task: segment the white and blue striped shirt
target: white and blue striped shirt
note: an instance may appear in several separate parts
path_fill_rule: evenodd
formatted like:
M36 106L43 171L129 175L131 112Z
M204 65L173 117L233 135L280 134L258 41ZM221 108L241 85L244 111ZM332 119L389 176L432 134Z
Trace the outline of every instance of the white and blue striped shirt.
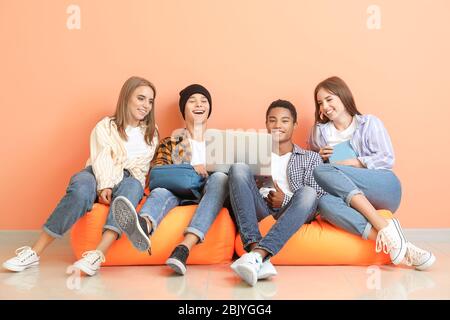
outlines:
M392 170L395 160L393 148L389 135L381 120L373 115L355 115L357 124L356 129L350 141L351 146L356 152L358 160L368 169L383 169ZM321 148L328 145L328 138L330 135L329 125L333 125L330 121L324 124L318 123L312 132L310 138L310 145L311 149L317 151Z

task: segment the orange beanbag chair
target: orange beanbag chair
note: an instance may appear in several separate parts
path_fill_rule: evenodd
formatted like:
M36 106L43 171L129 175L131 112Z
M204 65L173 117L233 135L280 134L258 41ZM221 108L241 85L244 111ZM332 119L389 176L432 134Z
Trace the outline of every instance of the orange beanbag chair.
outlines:
M390 264L391 262L389 255L382 253L376 253L375 248L375 241L367 240L336 227L335 227L319 217L311 223L303 225L288 241L278 254L271 258L272 263L278 265L373 265ZM259 222L260 233L264 236L276 221L271 215ZM239 256L245 253L239 233L236 238L236 251ZM384 210L377 211L385 217L392 217L391 212Z
M152 256L145 252L140 252L133 247L124 234L110 248L106 256L106 262L102 265L147 265L164 264L177 244L183 240L183 232L188 225L196 209L196 205L177 207L170 211L160 224L151 238ZM236 229L227 209L223 208L218 215L205 237L205 241L195 246L188 257L187 264L217 264L230 262L234 253L234 245L236 233ZM100 241L104 224L108 214L109 206L96 203L91 211L81 218L73 227L71 233L71 245L76 258L80 259L83 252L95 249ZM143 204L144 199L138 207Z

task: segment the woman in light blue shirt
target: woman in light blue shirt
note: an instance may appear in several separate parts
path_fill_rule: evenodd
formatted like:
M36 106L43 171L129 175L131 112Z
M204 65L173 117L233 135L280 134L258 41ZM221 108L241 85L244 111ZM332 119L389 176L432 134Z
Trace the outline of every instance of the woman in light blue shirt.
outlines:
M406 240L397 219L386 219L377 213L377 209L387 209L393 213L398 209L401 198L401 183L392 170L395 158L391 141L388 133L381 120L372 115L363 115L357 110L352 93L344 81L337 77L331 77L318 84L314 92L315 106L315 125L310 136L310 145L313 150L318 152L325 163L314 170L314 176L317 182L328 194L321 198L318 205L321 217L333 224L350 232L361 236L365 239L376 240L376 252L383 251L390 254L392 263L399 264L403 262L420 270L428 269L435 261L435 256L430 252L420 249Z

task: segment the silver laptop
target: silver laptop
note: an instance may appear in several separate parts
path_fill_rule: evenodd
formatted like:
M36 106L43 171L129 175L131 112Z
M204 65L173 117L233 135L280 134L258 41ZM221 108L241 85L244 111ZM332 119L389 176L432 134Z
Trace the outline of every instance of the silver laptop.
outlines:
M271 157L273 145L272 137L269 133L261 131L246 131L228 130L208 129L205 134L206 148L206 170L210 172L223 172L228 173L230 166L235 163L244 163L248 164L254 176L263 183L264 186L268 186L273 185L271 174Z

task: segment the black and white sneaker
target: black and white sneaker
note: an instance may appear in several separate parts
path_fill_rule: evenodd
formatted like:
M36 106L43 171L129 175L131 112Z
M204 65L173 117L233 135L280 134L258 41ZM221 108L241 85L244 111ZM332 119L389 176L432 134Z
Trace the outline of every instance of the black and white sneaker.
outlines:
M118 196L112 203L112 213L115 220L121 230L126 234L128 238L132 243L135 248L140 251L148 251L150 254L150 249L151 243L149 237L150 231L148 227L147 221L142 217L138 215L133 205L127 198L122 196Z
M178 245L173 251L171 255L166 262L166 266L167 265L171 268L177 273L181 275L184 275L186 271L186 262L189 255L189 249L184 245Z

